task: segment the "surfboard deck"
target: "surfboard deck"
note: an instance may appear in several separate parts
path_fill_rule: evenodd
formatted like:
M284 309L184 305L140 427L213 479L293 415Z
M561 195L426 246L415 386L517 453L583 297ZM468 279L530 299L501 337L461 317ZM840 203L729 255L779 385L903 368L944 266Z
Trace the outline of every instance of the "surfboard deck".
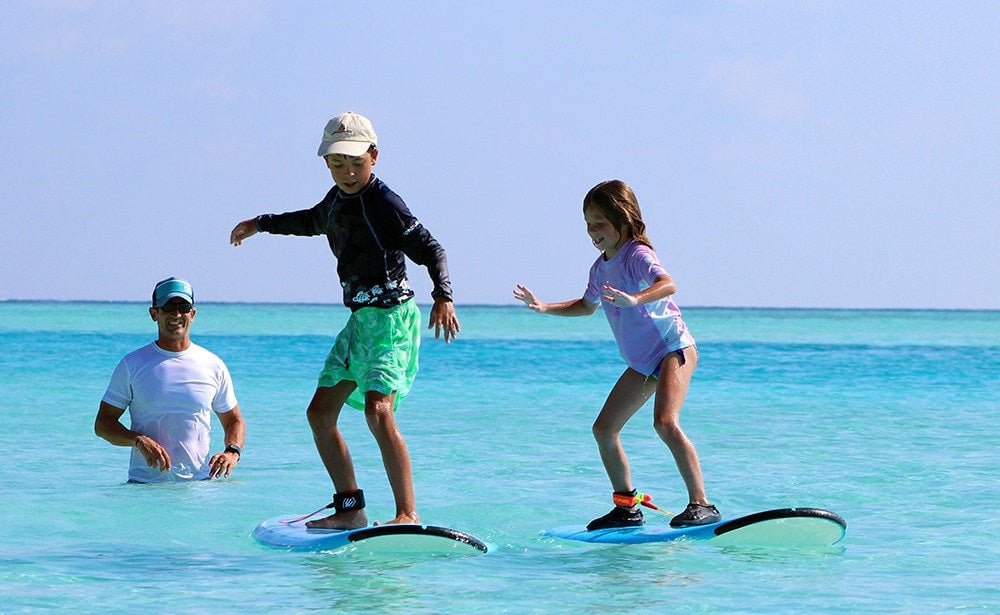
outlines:
M293 550L314 551L329 551L352 547L356 550L371 553L436 555L451 554L470 554L487 553L487 545L472 535L456 530L439 526L410 524L395 524L372 526L349 530L317 529L306 527L306 520L288 522L301 516L290 514L269 518L259 524L253 531L254 539L265 545Z
M562 539L593 543L618 544L633 544L676 541L681 539L698 540L709 540L714 544L740 546L815 547L832 546L842 539L846 531L846 522L839 516L827 510L816 508L785 508L760 512L707 525L677 528L666 525L647 525L629 528L616 528L588 531L585 525L568 525L547 530L543 535Z

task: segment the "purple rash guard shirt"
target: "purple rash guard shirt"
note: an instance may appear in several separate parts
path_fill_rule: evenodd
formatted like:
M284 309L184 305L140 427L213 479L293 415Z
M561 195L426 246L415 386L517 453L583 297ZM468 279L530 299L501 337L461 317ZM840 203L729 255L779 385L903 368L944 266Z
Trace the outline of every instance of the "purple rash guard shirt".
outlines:
M628 366L646 376L653 374L668 353L696 344L682 318L680 310L670 297L632 307L619 307L603 300L602 286L607 285L633 295L651 286L656 278L667 273L653 250L647 246L627 241L609 261L601 254L591 268L584 300L592 304L601 303L623 358Z

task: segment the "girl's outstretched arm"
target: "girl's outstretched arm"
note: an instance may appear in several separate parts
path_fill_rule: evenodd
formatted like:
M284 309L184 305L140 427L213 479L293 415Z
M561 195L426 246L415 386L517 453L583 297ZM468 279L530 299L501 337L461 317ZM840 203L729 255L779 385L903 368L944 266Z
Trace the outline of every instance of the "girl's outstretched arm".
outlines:
M637 305L659 300L674 294L676 290L676 286L669 274L665 274L656 278L651 286L633 295L629 294L607 285L602 288L603 299L619 307L633 307Z
M584 316L594 314L599 304L593 304L586 301L582 298L558 303L546 303L539 300L530 289L518 283L514 291L514 297L523 302L531 309L538 312L564 316Z

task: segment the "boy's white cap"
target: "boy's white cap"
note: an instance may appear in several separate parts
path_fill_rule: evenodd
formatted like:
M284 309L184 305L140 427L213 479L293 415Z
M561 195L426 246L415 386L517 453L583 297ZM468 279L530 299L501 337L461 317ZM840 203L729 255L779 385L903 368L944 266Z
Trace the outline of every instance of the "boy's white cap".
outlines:
M329 120L324 130L322 141L317 152L320 157L332 154L341 154L351 156L363 156L372 145L377 145L377 136L370 120L363 116L353 112L345 112Z

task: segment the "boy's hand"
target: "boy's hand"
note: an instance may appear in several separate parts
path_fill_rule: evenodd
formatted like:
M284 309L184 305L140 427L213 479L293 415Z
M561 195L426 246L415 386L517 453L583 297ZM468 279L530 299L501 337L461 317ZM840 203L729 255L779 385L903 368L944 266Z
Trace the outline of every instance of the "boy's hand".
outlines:
M444 329L444 341L449 344L451 340L456 338L461 329L451 300L442 298L436 298L431 311L429 328L435 328L435 339L439 339L441 330Z
M230 239L230 243L234 246L239 246L245 240L258 233L256 221L255 219L249 219L238 223L231 232Z

